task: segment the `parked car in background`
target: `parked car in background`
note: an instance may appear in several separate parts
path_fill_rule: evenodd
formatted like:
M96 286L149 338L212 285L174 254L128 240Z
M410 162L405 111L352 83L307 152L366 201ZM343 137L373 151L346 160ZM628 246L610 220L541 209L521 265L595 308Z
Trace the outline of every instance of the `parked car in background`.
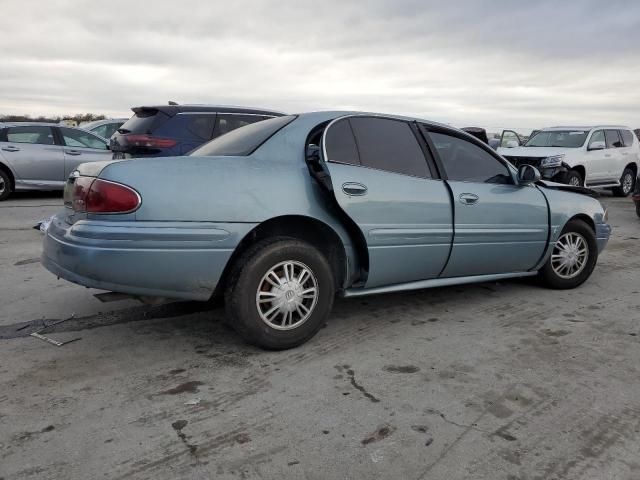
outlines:
M135 114L122 125L112 137L110 143L114 159L156 156L175 156L184 155L206 142L242 126L283 115L279 112L241 107L228 107L208 105L171 105L137 107L132 109Z
M85 130L55 124L28 122L0 123L0 200L6 199L12 191L29 190L62 190L69 174L81 163L110 159L111 153L105 139Z
M556 127L540 130L521 147L507 148L501 147L497 151L517 167L523 164L530 164L539 169L543 177L555 181L572 185L602 188L610 188L617 196L627 196L633 191L640 162L640 150L639 141L630 128L622 126L595 126L591 127Z
M135 295L207 300L216 293L224 294L229 323L248 341L265 348L279 349L297 346L312 337L326 321L336 292L347 297L537 275L553 288L575 288L590 276L610 234L606 213L597 200L581 193L585 188L539 183L539 172L528 164L516 169L484 143L458 129L420 119L352 112L320 112L279 117L245 126L205 144L186 157L142 159L84 164L70 177L65 194L66 210L53 219L44 240L43 265L57 276L85 286Z
M98 120L82 124L80 127L81 128L96 134L108 140L128 119L126 118L118 118L114 119L110 119Z

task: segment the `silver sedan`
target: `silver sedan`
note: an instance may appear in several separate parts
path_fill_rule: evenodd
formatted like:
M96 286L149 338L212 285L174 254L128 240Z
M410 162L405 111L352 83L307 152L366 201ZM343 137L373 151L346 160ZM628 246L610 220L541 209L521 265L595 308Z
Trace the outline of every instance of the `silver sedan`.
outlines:
M72 128L56 124L28 122L0 123L0 200L6 199L13 191L30 190L62 190L69 174L81 163L112 159L106 139L80 128Z

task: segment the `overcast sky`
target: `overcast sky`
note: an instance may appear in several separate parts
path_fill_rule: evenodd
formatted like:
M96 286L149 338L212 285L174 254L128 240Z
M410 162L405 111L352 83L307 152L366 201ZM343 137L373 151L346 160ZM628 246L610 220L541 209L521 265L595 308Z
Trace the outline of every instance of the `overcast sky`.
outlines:
M455 124L530 128L561 124L621 123L640 128L640 1L589 0L555 1L370 0L358 2L339 0L289 1L211 0L95 1L71 0L2 0L0 38L0 114L57 114L90 112L129 117L131 106L168 102L230 104L265 107L291 112L334 109L350 109L407 114Z

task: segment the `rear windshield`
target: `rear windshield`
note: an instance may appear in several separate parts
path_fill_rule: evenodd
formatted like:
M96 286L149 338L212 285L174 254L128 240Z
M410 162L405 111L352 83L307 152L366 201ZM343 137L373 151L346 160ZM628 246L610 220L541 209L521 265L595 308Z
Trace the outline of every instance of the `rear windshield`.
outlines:
M152 134L154 129L156 129L170 117L156 109L143 109L138 111L117 130L121 133Z
M288 124L296 118L295 116L283 116L254 123L237 129L223 135L207 143L192 151L189 156L246 156L252 153L267 140L279 130Z
M576 130L552 130L548 131L540 131L530 138L524 146L527 147L552 147L575 148L581 147L584 143L587 137L588 131Z

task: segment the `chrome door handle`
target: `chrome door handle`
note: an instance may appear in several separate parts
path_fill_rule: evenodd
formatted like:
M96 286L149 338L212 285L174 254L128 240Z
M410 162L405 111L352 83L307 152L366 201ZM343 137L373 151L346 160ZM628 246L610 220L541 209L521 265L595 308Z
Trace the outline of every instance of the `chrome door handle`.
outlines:
M342 185L342 189L344 193L350 196L361 196L367 194L367 187L362 184L354 182L347 182Z
M459 195L459 201L463 204L467 205L471 205L477 203L479 199L480 198L476 195L471 193L463 193Z
M2 147L2 150L10 152L15 152L20 151L20 148L13 146L9 146L5 147Z
M65 150L65 153L69 155L78 156L76 155L81 155L81 152L76 150Z

